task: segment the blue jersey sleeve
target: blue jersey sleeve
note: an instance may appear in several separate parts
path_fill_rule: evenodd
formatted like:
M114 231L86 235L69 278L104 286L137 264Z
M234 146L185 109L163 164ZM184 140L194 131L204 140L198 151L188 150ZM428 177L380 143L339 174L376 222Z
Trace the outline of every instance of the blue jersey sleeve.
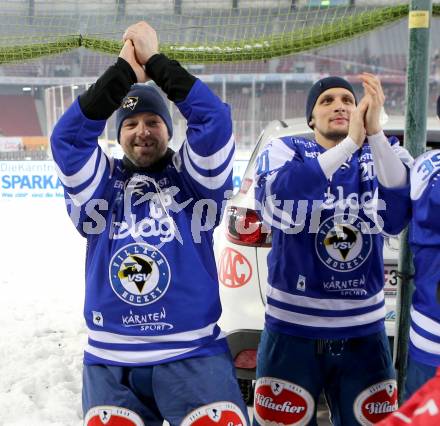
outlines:
M56 124L51 137L51 148L58 176L64 188L68 211L79 230L87 209L87 203L91 202L95 203L105 199L105 189L113 168L113 159L106 156L98 144L98 137L102 132L105 126L105 120L95 121L86 118L81 110L78 100L76 100L63 115Z
M440 245L440 221L437 214L440 210L440 150L436 149L425 153L418 157L414 166L411 172L411 195L413 210L411 233L411 241L415 244L425 246L436 246Z
M232 131L232 123L229 105L223 103L205 84L197 80L185 100L176 104L180 111L187 120L187 137L179 150L174 157L174 164L194 194L196 198L211 200L220 206L225 198L232 189L232 172L235 149L235 141Z

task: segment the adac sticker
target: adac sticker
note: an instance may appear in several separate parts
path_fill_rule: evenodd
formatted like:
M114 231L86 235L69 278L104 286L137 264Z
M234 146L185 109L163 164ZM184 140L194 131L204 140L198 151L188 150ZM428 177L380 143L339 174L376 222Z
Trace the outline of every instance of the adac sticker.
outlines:
M190 413L185 417L180 426L246 426L247 422L242 412L238 406L233 403L225 401L220 401L200 407Z
M358 395L354 403L354 410L355 416L361 425L369 426L378 422L383 419L392 412L397 410L398 406L398 402L397 385L395 380L386 380L371 386Z
M112 406L97 406L90 409L85 416L84 423L85 426L144 426L144 423L140 417L134 412L124 408Z
M129 304L137 306L144 306L155 302L161 298L167 291L170 281L170 268L167 260L163 254L155 247L145 243L133 243L123 247L116 252L111 260L109 267L109 278L113 291L124 301Z
M219 267L219 279L222 284L227 287L232 288L240 287L248 283L252 276L252 268L250 263L246 257L241 253L233 249L227 247L221 252Z
M305 389L293 383L270 377L264 377L257 380L255 390L254 414L257 421L262 424L269 425L302 426L309 424L314 412L314 401L310 393Z

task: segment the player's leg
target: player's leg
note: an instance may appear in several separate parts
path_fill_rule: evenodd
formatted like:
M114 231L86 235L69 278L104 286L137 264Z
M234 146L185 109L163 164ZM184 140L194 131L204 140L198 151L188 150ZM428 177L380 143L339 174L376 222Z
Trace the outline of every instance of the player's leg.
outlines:
M163 420L157 407L153 401L142 401L136 394L132 387L132 384L130 379L131 369L117 366L95 365L85 365L83 372L83 389L82 396L83 402L84 426L97 426L111 424L117 426L162 426ZM145 371L152 370L148 367L144 367ZM145 380L145 386L148 387L148 380Z
M255 389L254 408L254 425L281 424L316 425L316 409L322 385L322 365L316 347L315 340L297 337L270 331L265 329L262 334L257 355L257 380Z
M435 376L437 367L421 363L415 360L411 357L409 357L408 360L406 380L405 381L404 400L409 399L418 389L430 379Z
M391 356L388 339L384 331L371 335L347 340L343 350L333 355L330 350L326 352L328 369L326 379L325 393L331 414L331 420L334 425L355 426L362 424L366 425L373 424L383 419L391 412L397 410L397 388L394 369Z
M246 407L236 379L235 370L230 352L212 356L190 358L155 366L153 372L153 384L156 400L163 417L173 426L208 425L223 426L232 425L248 425L249 421Z

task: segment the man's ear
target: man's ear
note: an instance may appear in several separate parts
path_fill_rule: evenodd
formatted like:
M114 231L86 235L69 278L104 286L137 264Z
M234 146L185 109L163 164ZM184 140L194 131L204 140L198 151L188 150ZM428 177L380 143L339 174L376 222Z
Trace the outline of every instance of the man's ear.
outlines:
M309 127L313 128L314 124L314 118L312 117L308 124L309 126Z

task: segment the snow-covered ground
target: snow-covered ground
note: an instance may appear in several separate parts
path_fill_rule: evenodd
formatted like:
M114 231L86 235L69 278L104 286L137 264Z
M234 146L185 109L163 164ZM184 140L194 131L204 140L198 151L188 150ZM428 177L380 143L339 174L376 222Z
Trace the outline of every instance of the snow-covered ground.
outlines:
M1 225L0 250L0 426L81 426L81 387L82 353L86 338L82 315L84 276L84 241L74 228L66 214L63 199L18 199L0 200L0 221Z

